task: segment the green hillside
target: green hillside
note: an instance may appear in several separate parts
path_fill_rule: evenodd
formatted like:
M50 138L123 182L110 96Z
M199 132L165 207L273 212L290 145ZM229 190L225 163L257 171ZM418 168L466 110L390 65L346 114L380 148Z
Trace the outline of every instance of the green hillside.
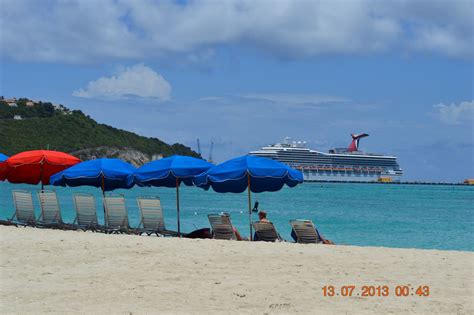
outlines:
M119 148L128 148L140 151L150 156L157 154L161 154L165 156L176 154L195 156L200 156L188 147L178 143L170 145L156 138L148 138L103 124L98 123L78 110L71 111L64 107L42 102L27 105L28 99L18 99L15 106L0 100L0 152L10 155L27 150L46 149L49 145L49 149L67 152L71 152L79 150L104 146ZM22 116L21 120L14 120L15 115Z

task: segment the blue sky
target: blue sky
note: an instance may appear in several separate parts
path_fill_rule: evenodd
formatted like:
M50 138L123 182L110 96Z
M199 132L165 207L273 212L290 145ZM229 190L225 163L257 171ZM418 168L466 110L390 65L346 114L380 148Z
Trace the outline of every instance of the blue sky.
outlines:
M149 136L157 137L170 143L181 142L196 149L196 138L200 138L205 156L211 141L215 142L214 159L221 161L280 140L286 136L307 141L311 148L323 151L350 144L350 133L368 132L371 137L361 140L361 150L397 155L408 180L460 181L474 175L474 127L473 66L474 46L473 1L223 1L47 1L3 1L2 5L0 40L0 94L49 101L84 111L98 121Z

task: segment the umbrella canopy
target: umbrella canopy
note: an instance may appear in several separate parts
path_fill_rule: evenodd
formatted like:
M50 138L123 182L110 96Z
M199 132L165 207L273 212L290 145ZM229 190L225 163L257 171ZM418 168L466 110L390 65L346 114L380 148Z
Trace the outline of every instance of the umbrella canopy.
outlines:
M266 158L254 156L242 156L222 163L211 168L207 171L195 177L194 180L195 185L207 190L211 186L216 192L223 193L229 192L240 193L247 189L248 193L248 211L250 226L250 239L252 239L251 200L251 192L259 193L267 191L271 192L280 190L285 184L290 187L294 187L298 184L303 182L303 174L299 171L292 169L288 165Z
M179 194L179 187L181 183L189 186L193 185L193 180L194 176L200 174L214 165L201 159L185 156L175 155L173 156L150 162L137 169L134 178L135 182L140 186L142 186L176 187L177 221L178 233L180 237L180 217Z
M80 162L80 160L73 156L62 152L46 150L35 150L33 151L27 151L12 156L5 161L5 166L0 169L0 178L5 179L12 183L18 183L37 184L41 182L42 186L49 184L50 176Z
M179 185L182 181L185 185L192 186L194 176L202 173L214 165L204 160L187 156L174 155L173 156L150 162L142 166L135 171L135 183L141 186L176 187L176 182L178 179Z
M133 175L136 168L130 164L118 159L101 158L82 162L52 176L51 179L51 184L57 186L69 186L73 187L80 186L88 186L101 187L103 191L108 191L120 188L130 188L134 186Z
M287 165L271 159L254 156L242 156L222 163L211 168L206 172L195 177L194 182L196 186L203 188L207 190L210 186L217 192L222 193L229 192L240 193L246 190L249 185L248 181L250 178L250 191L257 193L268 191L271 192L280 190L285 184L292 188L303 181L303 176L301 172L291 168Z
M0 154L0 179L2 182L5 178L6 174L5 167L6 169L6 161L8 158L9 157L1 153Z

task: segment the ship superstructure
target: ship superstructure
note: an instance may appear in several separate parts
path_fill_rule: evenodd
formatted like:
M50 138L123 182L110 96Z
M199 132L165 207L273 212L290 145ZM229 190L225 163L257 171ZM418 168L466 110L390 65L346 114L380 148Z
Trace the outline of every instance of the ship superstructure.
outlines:
M351 143L348 148L335 148L326 153L310 149L306 147L306 142L302 141L293 141L288 137L281 143L265 146L259 150L250 152L249 155L261 156L277 160L302 171L306 181L345 181L354 182L393 181L400 181L403 172L399 165L395 156L389 156L380 154L368 153L359 150L359 143L360 139L368 136L368 134L353 134Z

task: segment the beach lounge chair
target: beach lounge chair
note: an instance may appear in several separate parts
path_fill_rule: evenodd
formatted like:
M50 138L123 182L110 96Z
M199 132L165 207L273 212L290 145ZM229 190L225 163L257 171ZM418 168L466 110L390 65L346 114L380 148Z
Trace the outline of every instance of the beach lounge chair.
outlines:
M76 218L74 222L79 228L85 231L88 230L96 231L101 229L98 224L96 207L94 195L90 194L78 193L73 195L74 204L76 212Z
M215 239L232 240L237 240L230 218L229 214L209 214L208 217L211 226L213 238Z
M11 220L1 220L0 218L0 225L9 226L16 226L16 227L19 225Z
M129 226L127 210L125 203L125 198L120 194L110 194L103 197L106 216L106 222L105 231L111 233L127 233L131 231Z
M293 231L296 237L296 243L322 243L322 241L315 227L315 226L311 220L291 220L290 222Z
M177 232L166 229L164 219L160 198L156 196L142 196L137 198L137 202L140 210L141 215L141 219L140 226L138 229L139 232L145 233L148 235L155 234L158 236L178 236ZM184 236L186 234L180 233Z
M56 192L51 190L43 190L37 192L37 194L41 211L40 219L38 221L39 225L46 227L59 228L63 228L70 227L70 225L65 224L62 219L60 208L58 201Z
M277 232L275 227L272 222L261 221L257 221L252 223L253 226L256 234L256 239L254 240L260 241L273 242L282 240L278 233Z
M36 217L33 204L32 195L30 191L22 190L14 190L12 191L14 202L15 208L15 212L13 216L10 221L15 221L22 225L27 225L36 226Z

